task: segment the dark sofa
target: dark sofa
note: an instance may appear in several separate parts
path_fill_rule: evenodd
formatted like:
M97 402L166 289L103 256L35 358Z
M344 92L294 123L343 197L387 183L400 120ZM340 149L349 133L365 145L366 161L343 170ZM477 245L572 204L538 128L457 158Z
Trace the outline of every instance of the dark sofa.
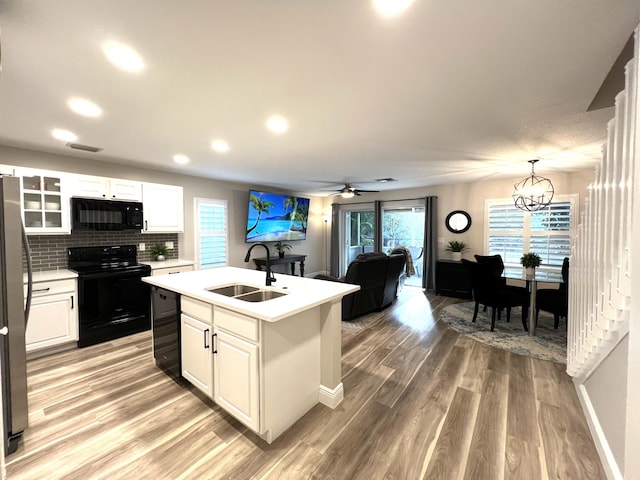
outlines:
M319 275L314 278L335 281L340 281L360 285L360 290L344 297L342 301L342 320L348 320L373 311L379 311L390 305L397 295L400 276L405 266L405 256L401 254L386 255L380 252L359 254L351 263L344 278L340 279L323 275Z

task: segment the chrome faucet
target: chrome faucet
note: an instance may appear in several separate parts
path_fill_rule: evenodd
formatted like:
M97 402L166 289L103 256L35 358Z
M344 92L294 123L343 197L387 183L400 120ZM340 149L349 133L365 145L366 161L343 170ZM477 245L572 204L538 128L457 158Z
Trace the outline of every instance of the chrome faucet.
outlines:
M263 246L265 249L267 254L266 257L266 286L271 286L272 283L276 282L276 279L273 274L270 267L270 252L269 248L266 244L262 243L256 243L249 248L246 254L244 261L249 262L251 252L255 246Z

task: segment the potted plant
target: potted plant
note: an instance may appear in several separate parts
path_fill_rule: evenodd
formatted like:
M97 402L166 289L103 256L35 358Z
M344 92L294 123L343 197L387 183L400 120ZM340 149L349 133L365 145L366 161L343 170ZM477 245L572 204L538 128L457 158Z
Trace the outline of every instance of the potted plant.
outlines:
M278 242L275 242L274 247L277 251L279 256L279 258L283 258L285 254L285 250L289 250L292 248L291 245L284 243L280 241L276 241Z
M151 251L151 257L158 261L164 261L165 257L168 253L168 249L165 245L157 244L152 246Z
M451 256L452 260L456 261L460 261L462 256L462 252L466 250L468 246L464 242L458 241L451 241L447 244L446 251L452 252Z
M521 257L520 261L523 266L525 270L525 275L528 277L533 277L535 274L535 268L541 265L541 258L538 254L530 252L531 253L526 253Z

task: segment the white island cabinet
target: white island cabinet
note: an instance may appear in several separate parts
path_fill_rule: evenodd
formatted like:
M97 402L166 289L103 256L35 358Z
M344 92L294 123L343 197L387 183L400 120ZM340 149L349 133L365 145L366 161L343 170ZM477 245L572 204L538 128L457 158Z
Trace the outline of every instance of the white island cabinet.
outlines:
M277 281L273 287L265 287L265 272L229 267L147 278L143 281L181 294L181 355L183 376L215 401L222 408L270 443L319 402L334 409L344 397L341 380L341 299L345 295L358 290L359 286L276 274ZM259 302L251 302L210 292L212 288L223 287L231 284L249 285L264 290L274 290L285 295Z
M181 300L181 352L182 376L212 399L213 397L213 364L211 344L212 323L212 307L206 303L183 296Z

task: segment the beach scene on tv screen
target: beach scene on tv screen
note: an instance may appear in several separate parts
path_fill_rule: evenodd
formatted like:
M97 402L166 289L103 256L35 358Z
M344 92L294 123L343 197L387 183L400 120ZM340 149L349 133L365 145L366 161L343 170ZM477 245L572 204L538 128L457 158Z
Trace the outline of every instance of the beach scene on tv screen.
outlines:
M287 240L304 240L306 236L309 208L309 199L286 195L255 191L250 191L249 200L246 242L253 242Z

